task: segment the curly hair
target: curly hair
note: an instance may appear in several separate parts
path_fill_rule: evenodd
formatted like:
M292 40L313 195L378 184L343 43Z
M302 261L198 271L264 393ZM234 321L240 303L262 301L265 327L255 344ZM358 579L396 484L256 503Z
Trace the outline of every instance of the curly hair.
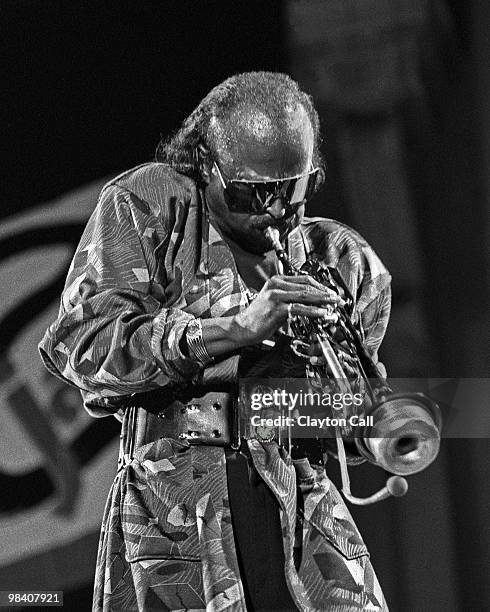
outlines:
M294 141L298 134L297 126L293 126L292 118L296 110L302 107L306 112L313 130L314 139L313 152L313 165L324 169L324 161L319 149L320 137L319 118L311 97L300 89L298 84L288 75L281 73L260 71L237 74L230 77L212 89L170 138L162 138L156 150L155 161L166 163L179 172L188 176L199 182L202 180L197 152L199 145L204 146L215 159L219 158L219 153L227 150L242 137L243 125L240 125L240 118L249 115L248 128L255 138L270 140L280 138ZM255 115L250 120L251 113Z

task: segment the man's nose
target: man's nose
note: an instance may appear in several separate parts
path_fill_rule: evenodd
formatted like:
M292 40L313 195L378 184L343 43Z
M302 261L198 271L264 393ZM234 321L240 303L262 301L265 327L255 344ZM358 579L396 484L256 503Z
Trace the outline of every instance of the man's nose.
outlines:
M280 219L284 217L285 213L285 209L284 202L282 197L275 197L272 201L271 205L265 210L275 219Z

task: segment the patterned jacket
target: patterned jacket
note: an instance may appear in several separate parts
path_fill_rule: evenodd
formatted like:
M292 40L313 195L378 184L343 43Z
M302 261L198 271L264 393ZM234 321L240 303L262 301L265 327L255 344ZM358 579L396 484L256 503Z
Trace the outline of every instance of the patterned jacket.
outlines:
M228 355L202 370L194 360L182 354L178 344L189 320L195 317L232 316L248 305L247 290L239 274L230 249L210 223L202 194L193 181L161 163L148 163L120 175L105 186L71 263L57 320L48 329L39 347L47 369L81 389L86 408L94 417L117 413L121 396L192 380L207 384L237 379L239 355ZM94 610L246 610L236 557L228 500L224 450L218 447L190 446L185 442L167 438L143 445L118 473L111 490L102 526L95 585ZM387 610L365 546L340 495L326 475L320 475L307 496L301 516L296 514L296 473L289 456L275 444L252 439L247 442L256 468L278 500L284 541L286 579L299 610ZM360 319L368 348L375 356L388 324L390 305L390 276L369 245L351 229L327 218L304 218L300 231L295 229L288 239L289 255L298 266L305 262L305 245L330 266L337 268L355 301L355 313ZM293 548L302 544L300 568L294 566ZM127 417L119 410L125 436ZM146 412L141 410L137 418L144 419Z

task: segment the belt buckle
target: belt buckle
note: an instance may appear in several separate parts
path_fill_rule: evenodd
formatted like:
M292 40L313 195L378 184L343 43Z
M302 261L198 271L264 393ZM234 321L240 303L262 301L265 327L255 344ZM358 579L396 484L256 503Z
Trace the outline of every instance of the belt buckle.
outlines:
M231 423L233 404L230 394L217 392L209 392L198 398L195 398L180 407L184 429L178 437L186 441L190 444L203 444L215 446L228 446L232 440L232 423Z
M270 442L274 440L276 436L276 431L274 426L261 425L257 425L255 428L255 434L257 439L262 442Z

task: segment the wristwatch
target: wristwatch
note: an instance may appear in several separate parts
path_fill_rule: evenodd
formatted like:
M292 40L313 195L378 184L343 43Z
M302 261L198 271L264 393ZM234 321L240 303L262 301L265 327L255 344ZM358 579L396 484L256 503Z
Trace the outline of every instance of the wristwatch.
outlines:
M201 366L205 366L212 362L213 358L208 353L203 340L202 333L202 326L200 318L196 318L191 320L187 325L185 333L188 350L190 355L195 357Z

